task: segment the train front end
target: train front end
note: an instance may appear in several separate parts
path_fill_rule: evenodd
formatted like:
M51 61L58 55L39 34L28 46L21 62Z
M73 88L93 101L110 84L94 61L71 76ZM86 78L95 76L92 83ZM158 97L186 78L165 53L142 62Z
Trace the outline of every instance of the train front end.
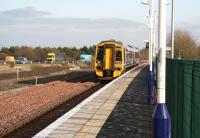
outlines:
M125 68L124 67L124 48L120 43L113 41L104 41L97 45L96 46L95 60L94 67L95 72L99 79L106 80L111 80L121 75L123 72Z

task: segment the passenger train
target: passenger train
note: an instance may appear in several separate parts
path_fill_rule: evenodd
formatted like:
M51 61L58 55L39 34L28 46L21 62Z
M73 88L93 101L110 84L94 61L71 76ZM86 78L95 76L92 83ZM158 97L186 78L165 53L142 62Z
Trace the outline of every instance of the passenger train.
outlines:
M126 69L131 68L137 65L136 61L135 60L135 56L134 49L130 46L124 46L121 42L113 40L109 40L107 41L103 41L96 45L96 49L94 59L94 69L97 77L102 80L111 80L119 76L124 73Z

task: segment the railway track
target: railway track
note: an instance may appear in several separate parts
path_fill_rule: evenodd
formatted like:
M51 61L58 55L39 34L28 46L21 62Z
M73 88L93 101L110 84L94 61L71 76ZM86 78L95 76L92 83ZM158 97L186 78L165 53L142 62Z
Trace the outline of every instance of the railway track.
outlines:
M94 72L89 69L87 70L70 71L66 72L62 73L62 72L59 74L41 76L37 76L37 84L42 84L54 81L61 80L61 81L74 82L76 80L78 81L81 76L81 75L88 74L88 76L94 76ZM5 93L5 91L7 91L18 88L30 86L35 85L36 80L36 76L30 76L32 77L25 76L25 78L20 78L20 79L18 82L16 79L6 80L7 79L3 80L2 81L0 77L0 93Z
M74 95L73 97L69 97L66 99L57 103L46 109L42 110L42 111L27 118L10 127L5 130L0 132L0 136L9 137L14 137L14 138L18 137L22 138L23 137L31 137L33 136L41 130L43 129L54 121L65 113L71 109L86 98L96 91L104 86L106 84L97 83L98 81L93 73L93 75L92 75L89 73L85 73L84 75L80 75L80 74L77 76L67 80L66 81L72 82L74 83L79 82L83 83L84 82L96 82L97 84L96 86L84 92L83 92L79 95Z
M64 114L81 102L95 92L104 86L107 83L101 84L103 83L99 83L95 75L91 75L91 71L90 73L80 74L70 79L65 80L65 81L74 83L79 82L83 83L84 82L98 82L96 86L93 87L86 91L72 97L59 102L52 106L47 109L46 109L39 113L34 115L29 118L27 118L19 123L12 126L8 129L3 132L0 133L0 137L3 136L6 138L25 138L34 136L36 134L42 130Z
M63 67L47 67L43 68L42 67L38 68L34 68L30 71L20 71L19 74L21 78L29 77L34 76L49 75L51 73L59 72L60 71L64 71L68 69L69 68ZM16 72L11 72L13 73L1 73L0 76L0 80L12 79L16 79Z
M53 76L42 77L38 77L38 84L43 84L53 81L59 80L69 82L87 82L85 81L92 79L90 80L94 80L95 76L94 72L92 71L76 71L74 72L73 72L65 74ZM20 83L31 84L31 85L35 84L35 79L36 78L22 81L18 82Z

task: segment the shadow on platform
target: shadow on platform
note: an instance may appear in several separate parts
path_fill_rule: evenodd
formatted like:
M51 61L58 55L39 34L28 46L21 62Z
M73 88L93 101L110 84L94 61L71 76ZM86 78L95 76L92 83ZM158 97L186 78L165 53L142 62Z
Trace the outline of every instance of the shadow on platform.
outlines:
M152 114L154 109L154 105L148 105L147 102L147 93L148 91L147 76L148 69L144 67L141 71L134 79L130 84L121 98L111 113L103 126L97 136L97 138L128 138L151 138L152 136Z

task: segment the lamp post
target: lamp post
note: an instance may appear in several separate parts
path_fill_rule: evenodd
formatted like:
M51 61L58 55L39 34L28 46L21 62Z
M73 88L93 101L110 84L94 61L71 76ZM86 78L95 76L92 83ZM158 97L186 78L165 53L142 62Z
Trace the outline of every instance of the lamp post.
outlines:
M158 26L157 21L157 10L155 10L154 13L154 30L153 35L154 33L153 37L154 36L153 40L154 46L153 55L155 59L156 56L158 51L156 50L158 50L157 39L157 24Z
M174 0L172 0L172 4L171 17L171 57L173 60L174 56Z
M155 110L153 114L153 132L154 138L170 138L171 136L171 131L170 116L167 109L165 102L165 84L166 72L165 74L166 66L166 7L165 0L159 0L159 9L158 32L159 33L158 38L159 51L158 54L158 67L157 90L157 104Z
M181 59L181 51L184 51L180 49L179 50L178 59Z
M148 5L148 10L149 10L148 14L149 24L149 65L148 80L148 96L147 100L149 104L152 104L153 103L154 91L154 80L153 65L153 48L154 50L153 45L153 18L152 14L153 8L153 0L148 0L144 2L140 2L143 4Z

